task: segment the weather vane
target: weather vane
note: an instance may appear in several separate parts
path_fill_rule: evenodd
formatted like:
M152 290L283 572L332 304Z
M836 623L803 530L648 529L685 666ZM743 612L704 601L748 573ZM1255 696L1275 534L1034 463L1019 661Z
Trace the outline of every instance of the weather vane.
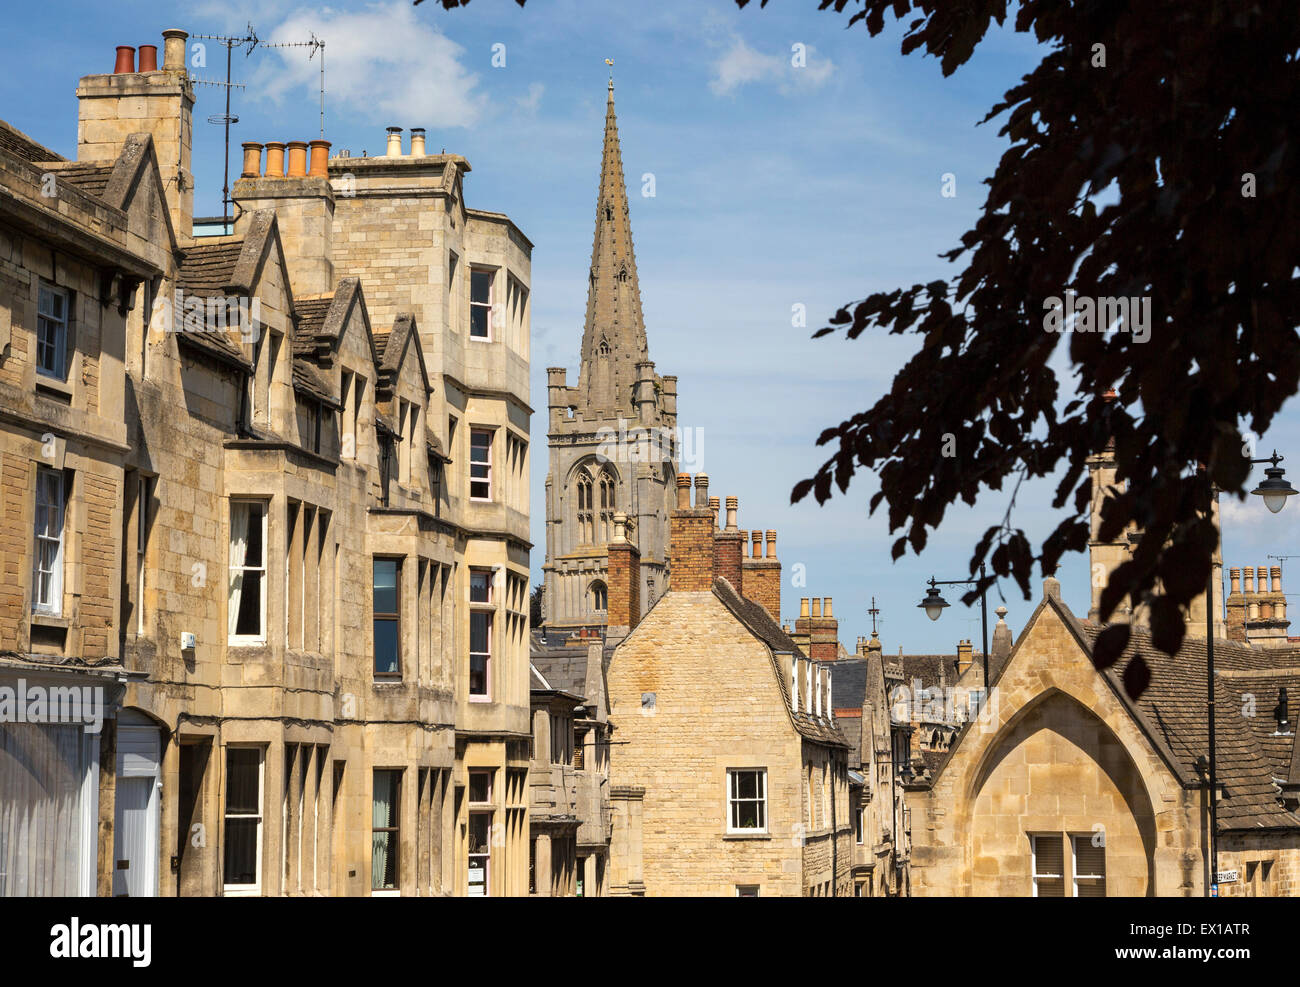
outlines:
M877 633L876 617L881 611L876 606L876 602L873 595L871 602L871 606L868 610L868 612L872 617L872 631L873 635Z
M612 79L614 60L610 58L605 58L604 60L606 65L610 67L609 70L609 80L612 88Z

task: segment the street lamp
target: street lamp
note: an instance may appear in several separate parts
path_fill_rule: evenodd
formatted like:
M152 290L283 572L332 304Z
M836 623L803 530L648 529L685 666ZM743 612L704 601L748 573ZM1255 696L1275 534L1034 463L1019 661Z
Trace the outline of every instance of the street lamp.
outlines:
M1217 777L1214 654L1214 569L1212 564L1207 582L1206 621L1208 735L1209 755L1208 759L1210 824L1209 831L1211 866L1210 879L1210 896L1217 896L1218 882L1217 825L1217 800L1218 794ZM1274 451L1271 457L1250 460L1251 464L1269 463L1271 467L1265 470L1266 478L1251 493L1262 497L1267 508L1275 514L1282 510L1288 497L1298 494L1284 478L1284 470L1277 465L1284 459ZM1210 488L1211 510L1213 502L1213 484Z
M1251 463L1270 463L1271 467L1265 471L1267 477L1251 494L1263 497L1265 505L1271 512L1276 514L1282 510L1286 502L1286 498L1298 494L1284 478L1284 470L1276 465L1284 459L1275 452L1271 457L1264 459L1252 459Z
M986 566L981 562L979 580L974 579L956 580L938 580L933 577L929 580L929 588L925 597L918 605L932 621L937 621L945 608L951 605L940 595L937 585L968 585L976 583L982 583L986 575ZM980 595L983 641L983 661L984 693L986 697L992 689L989 680L989 659L986 596L984 588L980 588Z

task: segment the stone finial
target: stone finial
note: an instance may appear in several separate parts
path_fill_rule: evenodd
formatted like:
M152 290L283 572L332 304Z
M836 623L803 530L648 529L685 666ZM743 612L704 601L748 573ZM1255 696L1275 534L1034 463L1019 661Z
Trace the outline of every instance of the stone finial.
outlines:
M1043 581L1044 598L1050 597L1060 601L1060 583L1058 579L1054 576L1047 576Z
M626 534L628 517L625 512L616 512L614 515L614 534L613 541L622 543L627 541Z

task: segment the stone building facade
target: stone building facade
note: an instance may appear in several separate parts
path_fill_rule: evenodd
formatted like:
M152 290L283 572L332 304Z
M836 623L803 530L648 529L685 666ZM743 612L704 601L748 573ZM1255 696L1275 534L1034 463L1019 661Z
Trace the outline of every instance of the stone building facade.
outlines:
M464 159L393 146L379 159L330 158L324 141L259 145L246 145L232 235L191 238L190 120L194 101L182 31L167 31L162 69L132 65L81 80L78 160L69 162L10 129L0 139L0 166L15 177L0 193L0 238L7 264L0 286L0 372L8 595L0 624L0 685L25 677L107 681L108 724L93 742L63 735L64 727L0 724L0 789L18 812L0 813L3 841L34 874L51 851L21 829L20 815L94 837L98 852L83 857L77 890L111 894L411 895L526 894L528 877L530 718L527 628L529 242L505 216L464 207ZM82 795L75 819L40 793L52 774L66 786L76 773ZM65 882L18 893L57 893Z
M913 818L911 873L913 892L920 896L982 895L1039 896L1204 896L1209 882L1206 693L1205 639L1188 638L1173 658L1156 651L1145 628L1134 626L1130 646L1117 664L1100 672L1091 661L1099 625L1078 621L1060 599L1059 582L1049 577L1042 598L996 681L987 711L965 727L930 779L911 785L906 796ZM1219 870L1227 876L1220 894L1286 894L1299 861L1295 733L1296 689L1300 684L1300 649L1258 649L1219 639L1215 644L1219 798L1218 803ZM1122 681L1124 669L1138 655L1151 667L1151 685L1138 701L1129 700Z
M641 552L639 618L667 588L669 519L678 460L677 377L657 375L648 351L611 82L609 86L587 304L577 385L568 386L565 367L548 367L549 467L546 482L546 543L544 619L549 632L563 634L607 624L609 574L605 547L611 540L615 512L629 516L629 537Z
M538 896L606 896L611 832L610 763L612 726L609 715L605 678L608 650L598 642L571 646L567 641L544 643L539 632L535 636L532 662L533 758L530 770L530 803L532 875L529 892Z
M610 712L618 732L611 764L612 833L610 891L614 895L798 896L852 894L853 837L848 798L849 744L834 718L827 664L807 658L766 608L746 596L735 498L727 498L726 525L719 529L716 502L710 504L707 476L696 475L694 504L690 499L691 476L677 476L677 505L670 516L672 581L668 590L614 647L608 670ZM611 596L626 592L633 579L611 585ZM610 544L611 558L624 543Z

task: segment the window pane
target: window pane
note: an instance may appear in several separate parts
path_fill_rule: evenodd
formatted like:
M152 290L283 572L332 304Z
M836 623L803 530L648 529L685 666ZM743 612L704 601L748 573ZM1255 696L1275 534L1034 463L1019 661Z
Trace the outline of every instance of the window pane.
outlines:
M224 883L228 885L251 885L257 883L257 837L259 826L259 820L254 818L227 818L226 823L224 863Z
M469 835L469 852L473 854L481 853L485 854L490 851L491 813L479 812L470 814Z
M487 655L471 655L470 681L469 685L470 695L483 696L488 696Z
M489 321L490 307L476 305L471 307L470 320L470 335L477 338L487 338L489 334Z
M476 803L485 803L491 801L491 772L471 771L469 777L469 801Z
M247 540L247 549L244 562L244 566L257 568L263 566L263 526L262 522L264 507L261 503L250 503L243 506L247 509L248 517Z
M472 302L485 304L490 302L493 271L473 270L471 276L471 298Z
M262 573L257 571L244 571L242 581L242 590L239 600L239 608L236 623L235 634L243 636L262 636L261 619L261 599Z
M395 559L374 559L373 564L373 612L377 614L396 614L398 607L397 581L399 561Z
M259 796L259 782L261 751L255 748L227 748L226 813L256 815L260 813Z
M374 645L374 670L376 675L394 675L399 673L399 621L390 619L375 619L373 623Z
M492 574L488 572L477 571L471 573L470 582L470 602L487 603L491 602L491 584Z
M471 434L471 461L485 463L489 461L490 448L492 443L492 432L481 430L473 430Z
M485 653L489 651L489 633L491 614L480 612L472 612L471 616L470 635L470 652L475 653Z

